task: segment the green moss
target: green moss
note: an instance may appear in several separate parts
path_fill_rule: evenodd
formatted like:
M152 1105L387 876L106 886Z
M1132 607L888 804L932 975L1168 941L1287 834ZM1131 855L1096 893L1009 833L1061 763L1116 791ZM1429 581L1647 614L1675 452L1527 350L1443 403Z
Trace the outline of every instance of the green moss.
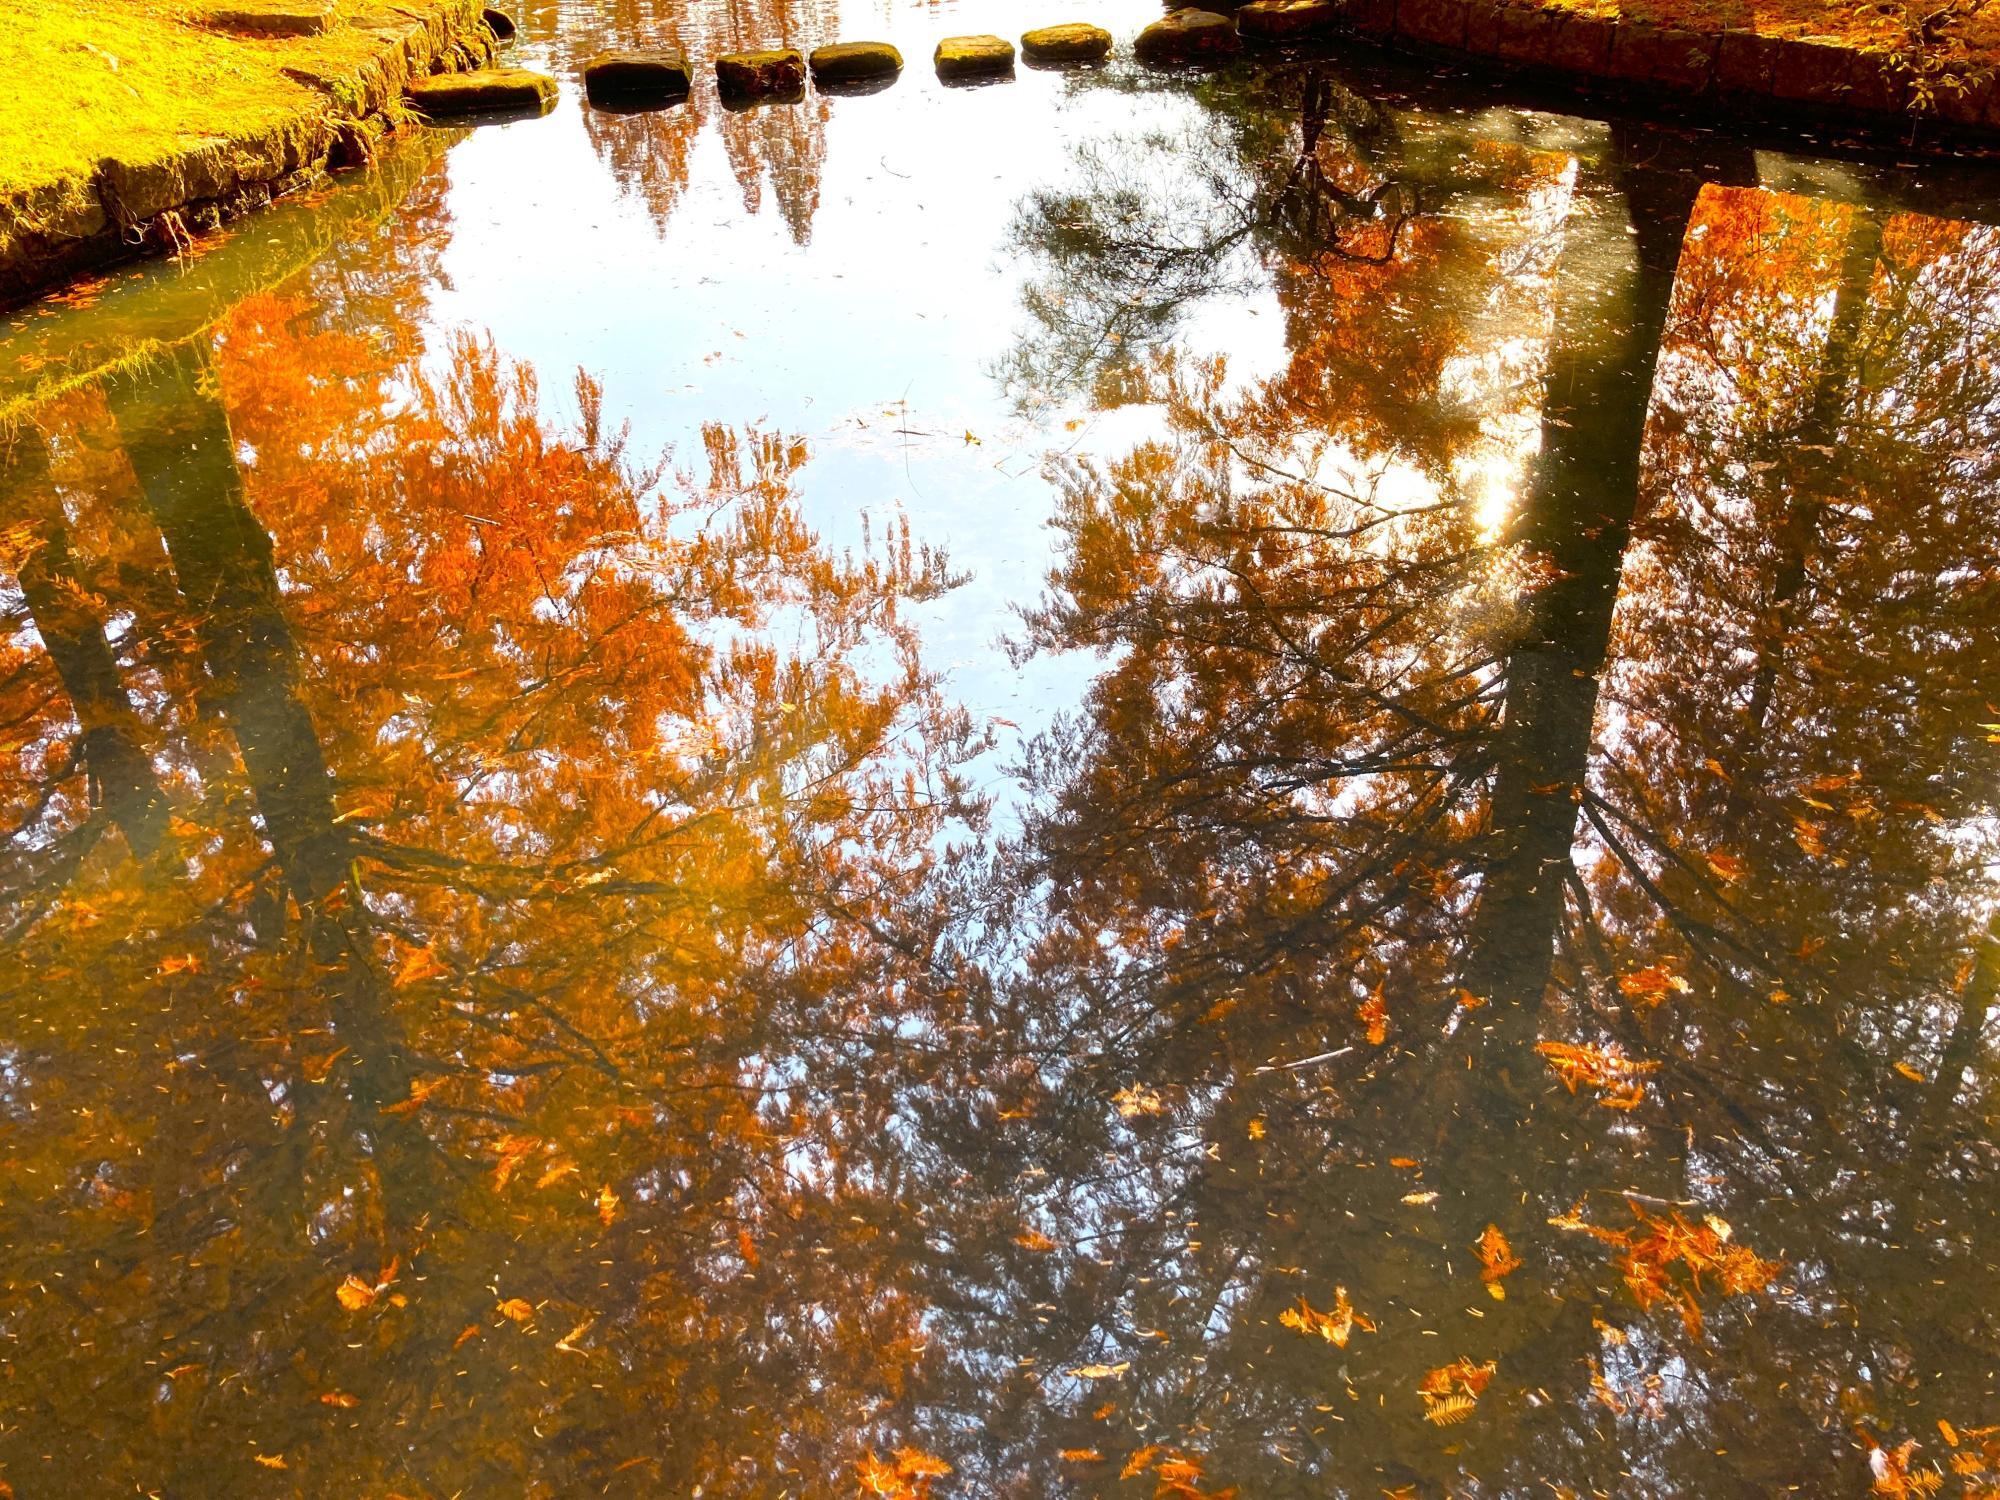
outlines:
M109 156L137 164L169 161L200 140L278 132L289 119L328 107L328 92L303 79L338 79L384 51L385 36L353 21L384 16L369 0L338 0L334 25L319 35L263 38L202 24L211 7L192 0L9 0L0 59L0 195L89 178L99 161ZM465 9L460 0L399 0L398 21ZM232 9L254 9L249 0L233 0Z

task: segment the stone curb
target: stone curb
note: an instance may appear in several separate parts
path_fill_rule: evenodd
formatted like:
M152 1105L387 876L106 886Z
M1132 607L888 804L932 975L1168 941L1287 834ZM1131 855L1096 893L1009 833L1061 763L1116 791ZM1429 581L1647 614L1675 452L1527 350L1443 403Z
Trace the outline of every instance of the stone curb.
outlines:
M1498 60L1521 72L1583 86L1612 85L1662 98L1772 107L1783 116L1816 115L1870 125L1903 127L1933 121L1964 133L2000 133L2000 76L1989 76L1962 92L1939 92L1933 114L1918 114L1909 108L1909 83L1887 55L1810 39L1767 36L1747 29L1709 32L1662 27L1651 22L1584 15L1527 0L1336 0L1344 28L1376 40L1414 44L1420 48Z

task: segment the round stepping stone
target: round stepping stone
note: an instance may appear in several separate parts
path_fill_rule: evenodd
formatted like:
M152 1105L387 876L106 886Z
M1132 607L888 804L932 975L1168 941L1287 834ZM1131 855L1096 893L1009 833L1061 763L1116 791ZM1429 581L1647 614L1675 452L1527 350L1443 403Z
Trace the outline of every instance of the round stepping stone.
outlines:
M884 42L849 42L832 44L817 48L809 56L809 66L815 83L854 83L896 76L903 67L903 57L896 47Z
M685 56L679 49L662 49L605 52L591 59L582 70L587 95L593 104L634 105L661 105L675 103L687 97L691 87L691 76Z
M1066 23L1029 30L1020 38L1022 55L1030 63L1057 64L1101 61L1111 52L1113 38L1106 29L1087 23Z
M1231 17L1200 9L1182 7L1143 29L1135 44L1135 53L1142 62L1161 64L1220 62L1236 55L1242 48Z
M440 74L411 81L405 91L406 98L426 116L434 118L480 114L499 111L546 110L559 94L555 78L521 69L498 69L471 73Z
M794 94L803 89L806 73L804 57L794 48L725 53L717 57L715 67L720 90L727 99L747 100Z
M983 34L946 38L938 44L934 56L935 70L941 79L952 80L991 78L1011 73L1015 62L1015 46L998 36Z
M1252 0L1236 10L1236 21L1241 36L1247 40L1261 42L1282 42L1323 34L1335 28L1342 13L1337 0Z
M516 33L516 24L510 15L496 8L489 7L482 10L482 20L496 40L504 41L512 39Z

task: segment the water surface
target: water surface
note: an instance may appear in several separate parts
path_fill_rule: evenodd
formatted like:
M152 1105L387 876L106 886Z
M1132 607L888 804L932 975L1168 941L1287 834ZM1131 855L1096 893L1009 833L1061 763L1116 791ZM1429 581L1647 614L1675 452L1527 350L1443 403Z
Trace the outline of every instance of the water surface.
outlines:
M687 4L534 7L516 50L567 84L553 116L410 139L369 176L245 221L191 262L148 266L15 316L0 341L7 507L1 532L0 1477L26 1495L1982 1495L2000 1480L1995 813L2000 712L2000 243L1992 178L1538 108L1374 57L1275 57L1200 78L1111 67L947 90L926 66L937 36L1045 22L998 3L837 10ZM606 115L579 103L577 61L602 44L677 40L691 50L877 35L912 63L891 90L726 112L706 89L670 113ZM1135 1L1104 16L1125 41L1153 12Z

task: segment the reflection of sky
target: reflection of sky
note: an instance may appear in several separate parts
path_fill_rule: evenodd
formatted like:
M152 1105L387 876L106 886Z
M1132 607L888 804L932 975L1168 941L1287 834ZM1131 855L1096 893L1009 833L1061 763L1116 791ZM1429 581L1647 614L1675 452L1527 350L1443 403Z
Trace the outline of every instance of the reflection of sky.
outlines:
M810 245L795 245L770 190L752 218L711 122L691 151L690 183L663 227L615 179L582 130L581 102L569 94L552 117L479 130L450 156L452 239L443 264L449 287L435 302L441 323L489 326L502 350L538 366L551 407L567 402L568 371L580 364L603 380L609 422L630 421L636 457L671 445L682 462L698 461L701 423L760 424L806 435L815 455L797 481L810 521L837 544L860 544L862 516L908 515L918 540L944 547L969 580L924 619L928 658L973 711L1034 730L1081 695L1092 664L1041 660L1016 670L995 642L1014 625L1013 607L1036 596L1053 554L1044 458L1052 451L1116 453L1153 431L1075 410L1050 410L1031 425L1014 415L989 370L1019 332L1022 267L1003 260L1006 230L1025 191L1066 178L1071 145L1092 136L1173 125L1196 108L1179 92L1137 96L1022 67L1011 84L947 90L928 63L936 37L991 28L1013 36L1024 22L1011 7L987 6L847 27L850 37L885 36L903 46L907 69L889 92L832 99ZM1282 356L1283 318L1271 297L1208 306L1187 327L1197 348L1228 352L1244 371L1271 369ZM1158 10L1142 4L1118 31L1123 43ZM986 781L1012 752L1006 727Z

